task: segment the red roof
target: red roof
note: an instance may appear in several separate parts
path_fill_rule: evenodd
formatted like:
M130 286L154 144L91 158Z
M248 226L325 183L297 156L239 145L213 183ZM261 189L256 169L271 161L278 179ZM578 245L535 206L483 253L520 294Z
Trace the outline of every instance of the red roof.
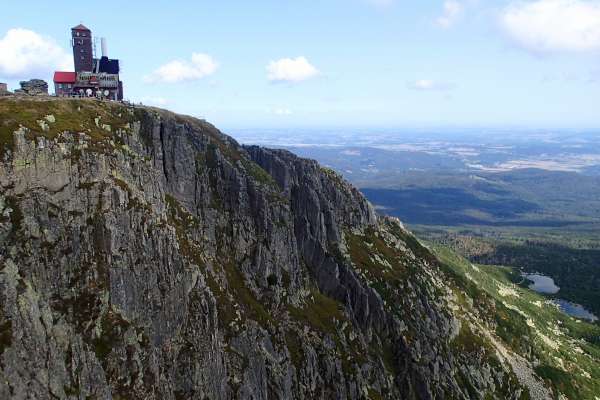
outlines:
M55 83L75 83L76 79L77 76L75 72L64 72L56 71L54 74L54 79L53 79Z
M71 29L74 30L81 30L90 31L90 29L89 29L85 26L83 24L79 24L79 25Z

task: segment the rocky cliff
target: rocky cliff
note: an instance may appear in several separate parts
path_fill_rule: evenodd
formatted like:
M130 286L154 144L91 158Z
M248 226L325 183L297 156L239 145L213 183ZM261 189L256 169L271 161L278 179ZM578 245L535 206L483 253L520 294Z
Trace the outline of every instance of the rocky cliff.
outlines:
M526 357L529 347L513 348L496 335L498 304L476 288L463 283L394 219L379 217L360 193L332 171L284 151L241 146L208 123L157 109L83 100L0 98L0 399L487 399L552 398L556 394L533 372Z

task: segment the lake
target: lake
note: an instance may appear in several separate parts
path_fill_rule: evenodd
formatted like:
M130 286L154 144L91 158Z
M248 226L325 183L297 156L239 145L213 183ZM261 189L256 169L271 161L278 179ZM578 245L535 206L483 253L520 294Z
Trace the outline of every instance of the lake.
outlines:
M525 278L533 282L528 287L536 292L544 294L555 294L559 292L560 288L557 286L552 278L544 275L532 273L522 273L521 275ZM560 299L552 300L559 308L562 311L568 315L573 317L587 320L593 322L599 320L596 316L587 310L581 305Z
M578 318L587 320L593 322L597 321L599 317L597 317L582 306L578 304L573 303L563 300L559 299L554 301L559 307L562 311L571 316Z
M555 284L554 280L550 277L539 274L522 273L522 276L529 280L533 282L533 283L529 285L529 288L539 293L548 294L555 294L559 292L560 288Z

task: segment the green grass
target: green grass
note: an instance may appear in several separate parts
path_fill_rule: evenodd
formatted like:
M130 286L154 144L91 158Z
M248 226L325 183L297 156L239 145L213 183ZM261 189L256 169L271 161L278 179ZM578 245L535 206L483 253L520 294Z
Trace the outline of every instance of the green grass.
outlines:
M285 335L285 340L286 346L289 352L291 360L294 366L298 369L302 367L302 363L304 360L304 353L302 349L302 345L301 340L296 333L292 331L288 331Z
M375 390L370 388L369 390L368 388L368 397L366 397L370 400L383 400L383 396L378 392Z
M600 392L600 346L597 341L600 334L600 327L568 316L546 302L547 298L517 284L518 274L513 268L472 264L443 246L432 246L436 254L448 269L453 271L454 276L466 285L470 282L494 301L496 309L493 315L496 325L496 334L516 352L532 360L538 360L541 364L535 369L539 376L555 389L566 395L571 399L594 399L594 395Z
M350 233L346 233L346 237L349 253L352 260L358 268L367 272L375 279L386 283L406 277L407 268L401 255L392 249L384 242L382 238L378 237L374 229L368 229L363 236L357 235ZM389 266L383 264L378 260L383 260L389 264ZM378 259L373 257L376 255L380 258Z
M482 351L490 351L492 350L488 342L482 337L473 333L467 322L463 322L459 331L459 334L452 340L451 344L454 348L460 352L473 353L478 353Z
M101 362L105 362L108 355L112 352L114 348L122 344L122 341L126 330L130 327L130 323L123 319L121 315L110 309L102 318L101 323L101 332L92 340L95 353L98 358Z
M60 134L64 132L78 132L85 133L91 137L92 141L97 143L114 136L117 129L127 130L133 121L125 106L118 103L101 102L93 100L59 99L48 100L11 98L0 99L0 156L8 149L12 149L14 145L13 133L21 127L26 127L32 134L28 137L33 140L33 136L42 137L53 140ZM45 119L50 115L54 116L56 122L50 122ZM43 129L38 121L44 121L48 130ZM111 125L111 132L104 129L103 125Z
M538 272L551 277L560 288L560 292L556 296L582 305L595 314L600 314L600 270L598 262L600 258L600 240L597 235L598 229L591 231L582 230L552 229L510 228L498 229L437 227L433 228L419 227L419 235L427 240L450 247L473 262L492 265L501 264L516 267L528 272Z
M240 270L231 262L226 262L223 266L226 273L228 286L232 293L235 300L241 304L247 316L256 321L264 327L266 327L271 323L272 319L271 315L265 308L263 304L258 301L250 289L246 286L244 278Z
M249 175L253 177L255 181L263 185L269 186L275 189L279 189L278 185L272 177L261 167L257 164L252 161L246 159L242 159L242 163L245 169Z
M550 365L541 365L534 368L537 374L548 383L557 388L570 398L577 399L579 394L574 384L575 384L570 374L565 372L565 371Z
M328 334L336 334L336 322L341 322L347 320L343 312L343 306L335 300L323 294L314 287L311 291L311 298L304 307L300 308L292 306L287 306L291 316L302 323L309 326L318 331Z

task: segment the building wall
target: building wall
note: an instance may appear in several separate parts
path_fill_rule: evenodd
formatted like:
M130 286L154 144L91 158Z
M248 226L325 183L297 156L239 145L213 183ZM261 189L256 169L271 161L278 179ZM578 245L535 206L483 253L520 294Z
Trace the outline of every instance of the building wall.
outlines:
M0 83L0 92L4 92L8 91L7 84L5 83Z
M82 72L86 71L89 72L93 71L93 61L92 38L91 30L72 29L73 51L75 72Z
M93 53L93 44L92 31L79 24L77 28L72 28L72 42L75 70L77 77L75 82L71 84L67 84L54 82L55 86L55 94L58 96L95 96L117 100L123 100L123 85L119 78L119 59L109 59L103 56L98 61L102 71L95 71L96 64ZM88 89L92 91L91 95L87 94ZM55 79L64 80L62 76ZM108 94L104 93L108 90Z
M123 84L123 82L121 81L119 81L118 92L117 96L117 100L122 101L124 97Z
M72 95L73 89L73 84L62 83L58 83L54 82L55 88L55 92L56 96L62 97L64 96L68 96Z
M102 88L91 86L84 86L61 84L55 83L55 92L56 96L61 97L95 97L113 100L122 100L122 95L118 88ZM90 95L88 95L87 91L89 89L92 91ZM105 94L105 90L109 92L108 94Z

